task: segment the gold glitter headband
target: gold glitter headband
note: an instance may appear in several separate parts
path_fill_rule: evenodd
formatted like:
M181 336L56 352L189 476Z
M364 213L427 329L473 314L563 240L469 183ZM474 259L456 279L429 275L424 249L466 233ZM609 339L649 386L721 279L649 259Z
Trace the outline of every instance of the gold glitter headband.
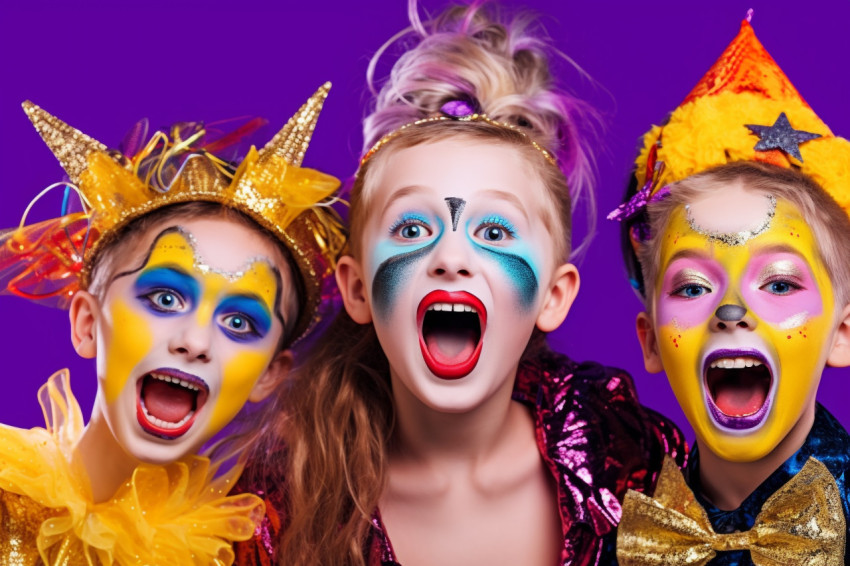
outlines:
M537 150L541 153L548 162L554 166L558 166L557 161L553 155L530 137L519 127L512 124L491 119L486 114L473 111L471 106L463 101L450 101L442 106L440 115L424 118L405 124L383 136L365 153L360 162L360 168L389 142L409 129L425 124L440 122L482 122L519 133Z
M168 205L198 201L215 202L243 213L276 236L290 252L303 282L305 298L292 338L300 337L313 325L321 298L324 277L330 273L346 241L346 232L338 216L329 205L337 200L333 197L340 180L316 170L300 167L330 86L328 82L318 89L277 134L261 149L252 148L237 169L194 144L206 133L201 129L183 139L180 128L173 128L170 137L158 131L143 150L133 155L121 155L29 102L24 103L24 110L45 142L57 157L81 196L86 210L82 216L88 221L88 231L71 242L72 254L61 253L40 231L37 241L23 225L14 234L7 248L20 254L11 262L31 266L25 280L41 283L32 266L43 265L46 257L67 266L51 275L63 288L57 304L64 307L80 284L86 287L96 253L131 221ZM21 287L9 291L36 299L42 298ZM164 183L163 169L173 170L173 176ZM65 230L68 221L57 224Z

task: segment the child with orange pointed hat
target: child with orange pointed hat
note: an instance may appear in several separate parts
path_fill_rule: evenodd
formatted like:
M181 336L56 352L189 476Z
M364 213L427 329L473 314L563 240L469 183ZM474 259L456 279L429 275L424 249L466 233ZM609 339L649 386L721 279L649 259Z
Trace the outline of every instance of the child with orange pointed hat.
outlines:
M53 375L39 392L47 427L24 430L0 424L0 563L26 565L201 564L220 565L233 563L232 541L249 539L263 515L263 502L253 494L228 495L241 466L217 475L218 465L236 455L239 441L209 458L195 454L251 401L259 401L274 391L291 366L290 345L310 330L320 309L323 282L346 238L337 216L328 206L339 183L334 177L299 166L329 88L326 83L263 149L252 149L238 166L213 155L240 137L239 132L216 138L199 123L176 125L168 135L158 131L140 151L115 152L27 101L23 109L71 178L65 185L79 194L84 210L30 226L0 233L0 287L4 292L69 308L73 346L82 357L97 359L98 394L87 426L71 392L67 370Z
M623 221L624 254L633 287L641 294L646 310L637 316L637 332L648 371L665 371L678 400L696 433L696 445L683 474L668 460L652 498L632 492L627 495L618 537L618 560L622 564L844 564L850 494L845 475L850 468L850 436L815 398L824 365L849 366L850 358L850 142L835 135L809 107L754 35L749 13L734 41L663 126L655 126L646 134L626 201L608 217Z

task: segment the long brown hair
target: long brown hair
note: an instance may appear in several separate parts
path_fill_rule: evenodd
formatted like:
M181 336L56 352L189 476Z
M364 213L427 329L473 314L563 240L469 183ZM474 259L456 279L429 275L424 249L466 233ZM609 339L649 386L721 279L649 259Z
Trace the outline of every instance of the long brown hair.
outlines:
M578 136L576 118L583 103L554 88L544 41L529 34L526 17L506 24L495 21L484 9L475 6L451 9L427 24L413 18L413 28L420 36L421 43L401 56L364 127L366 146L404 124L435 113L446 100L474 98L492 118L528 129L528 136L563 157L560 169L552 165L519 133L483 122L448 122L411 128L392 140L359 170L351 191L351 255L359 260L363 226L370 209L370 188L384 161L400 148L457 136L479 143L506 144L521 151L550 192L553 207L540 213L555 240L559 263L569 255L571 192L586 186L592 163ZM285 512L279 562L288 565L364 565L371 519L387 481L387 456L391 447L395 417L388 363L372 325L358 325L344 311L332 322L293 377L291 388L284 394L278 430L286 453L271 458L281 464ZM535 330L525 355L544 344L546 336ZM463 53L464 57L444 57L439 54Z

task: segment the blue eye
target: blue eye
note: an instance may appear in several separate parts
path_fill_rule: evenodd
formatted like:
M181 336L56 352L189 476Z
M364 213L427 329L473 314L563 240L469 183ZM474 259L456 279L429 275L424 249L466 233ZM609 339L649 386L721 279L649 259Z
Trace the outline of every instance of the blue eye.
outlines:
M712 290L702 285L692 284L688 284L677 289L671 294L690 299L697 298L712 292Z
M426 219L419 216L406 215L393 224L390 229L390 235L406 240L414 240L430 236L433 233Z
M760 288L774 295L786 295L790 294L802 288L798 285L786 280L776 280L767 283Z
M185 308L185 304L181 296L176 292L169 290L157 290L142 296L142 299L146 301L150 307L156 311L165 313L180 312Z
M475 235L487 242L498 242L515 237L516 235L514 228L508 221L498 217L493 217L482 222L475 231Z
M401 228L400 233L401 236L406 239L414 239L420 237L422 230L420 226L416 225L408 225Z
M255 337L260 337L260 335L251 319L244 315L239 313L233 313L221 317L219 323L228 333L236 337L244 339Z

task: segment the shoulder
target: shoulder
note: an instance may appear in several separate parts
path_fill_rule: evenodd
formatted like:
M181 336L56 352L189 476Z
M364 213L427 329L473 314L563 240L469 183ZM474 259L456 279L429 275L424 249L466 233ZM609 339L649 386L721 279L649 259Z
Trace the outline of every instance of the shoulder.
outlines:
M547 444L553 455L572 467L594 468L592 477L600 479L621 501L626 490L651 491L665 455L669 455L682 467L686 462L687 448L682 433L673 422L656 412L640 404L633 380L626 371L593 362L576 363L564 355L545 349L523 363L518 374L515 398L535 406ZM578 452L583 458L575 458Z

